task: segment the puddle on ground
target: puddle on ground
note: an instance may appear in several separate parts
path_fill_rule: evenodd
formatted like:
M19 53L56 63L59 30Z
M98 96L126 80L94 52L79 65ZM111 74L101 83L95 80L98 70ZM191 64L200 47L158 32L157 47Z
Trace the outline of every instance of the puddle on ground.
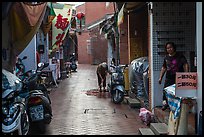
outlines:
M99 92L99 90L97 89L89 89L91 90L87 90L86 89L85 94L91 96L104 97L110 97L110 93L106 91L107 92Z
M92 89L85 91L85 94L88 95L97 96L98 92L99 93L98 89Z

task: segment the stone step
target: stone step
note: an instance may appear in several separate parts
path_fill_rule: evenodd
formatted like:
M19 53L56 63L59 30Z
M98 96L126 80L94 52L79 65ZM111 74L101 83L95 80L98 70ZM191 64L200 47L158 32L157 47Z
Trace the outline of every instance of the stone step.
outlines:
M153 131L155 135L167 135L168 133L168 126L164 123L150 123L150 129Z
M164 111L160 108L162 107L155 107L154 110L154 117L156 122L159 123L166 123L168 125L169 116L170 112L170 110L168 109ZM190 114L189 112L188 119L188 134L191 135L196 135L196 114L192 112Z
M132 108L140 108L141 106L140 101L138 99L128 98L124 98L127 100L127 104Z
M149 128L139 128L139 134L142 135L155 135L153 131Z

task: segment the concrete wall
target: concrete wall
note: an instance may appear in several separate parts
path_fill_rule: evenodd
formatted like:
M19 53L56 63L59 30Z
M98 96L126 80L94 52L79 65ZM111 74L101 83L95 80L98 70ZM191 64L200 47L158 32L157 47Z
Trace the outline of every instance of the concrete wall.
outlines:
M10 43L11 39L11 37L9 25L9 20L10 19L6 18L2 21L2 68L3 68L11 72L13 71L13 67L15 66L15 60L17 53L16 54L13 50L15 49L13 48L12 48Z
M196 33L197 39L196 37L197 53L197 66L198 82L197 96L198 112L198 119L199 117L199 113L202 109L202 2L197 2L196 5ZM198 120L198 125L199 123L199 118Z
M36 36L35 34L33 38L28 45L19 55L20 58L24 58L22 57L27 56L27 59L23 60L23 62L25 66L25 71L31 70L35 70L37 68L36 59Z

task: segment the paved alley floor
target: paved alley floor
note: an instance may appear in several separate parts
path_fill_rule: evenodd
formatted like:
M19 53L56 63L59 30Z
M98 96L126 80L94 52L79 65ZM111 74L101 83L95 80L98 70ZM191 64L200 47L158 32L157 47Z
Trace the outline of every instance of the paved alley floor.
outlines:
M97 87L96 65L80 64L78 66L77 72L73 72L70 77L63 80L59 82L58 88L55 88L51 91L50 96L52 102L53 118L51 123L47 127L45 135L139 135L138 129L147 126L142 123L139 117L139 109L135 109L131 108L125 103L118 104L114 104L111 100L108 92L99 94L97 91L98 85ZM87 94L87 91L92 91L90 90L96 91L95 94ZM37 131L33 130L30 134L39 134Z

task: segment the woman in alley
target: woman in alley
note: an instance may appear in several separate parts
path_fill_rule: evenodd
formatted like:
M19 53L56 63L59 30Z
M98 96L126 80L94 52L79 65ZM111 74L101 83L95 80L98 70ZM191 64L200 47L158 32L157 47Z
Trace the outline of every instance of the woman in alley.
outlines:
M108 66L106 62L102 62L104 63L100 63L97 67L96 74L97 72L98 81L99 91L102 92L102 88L103 86L103 91L107 90L105 89L106 87L106 78L108 71Z
M160 85L163 77L166 72L165 84L164 82L164 88L169 86L175 84L176 74L176 72L188 72L189 70L189 66L185 57L185 56L177 52L176 51L176 45L172 42L167 42L165 46L166 55L164 59L160 74L159 80L158 81ZM163 92L163 105L162 110L166 110L168 108L168 104L167 100L164 89Z

